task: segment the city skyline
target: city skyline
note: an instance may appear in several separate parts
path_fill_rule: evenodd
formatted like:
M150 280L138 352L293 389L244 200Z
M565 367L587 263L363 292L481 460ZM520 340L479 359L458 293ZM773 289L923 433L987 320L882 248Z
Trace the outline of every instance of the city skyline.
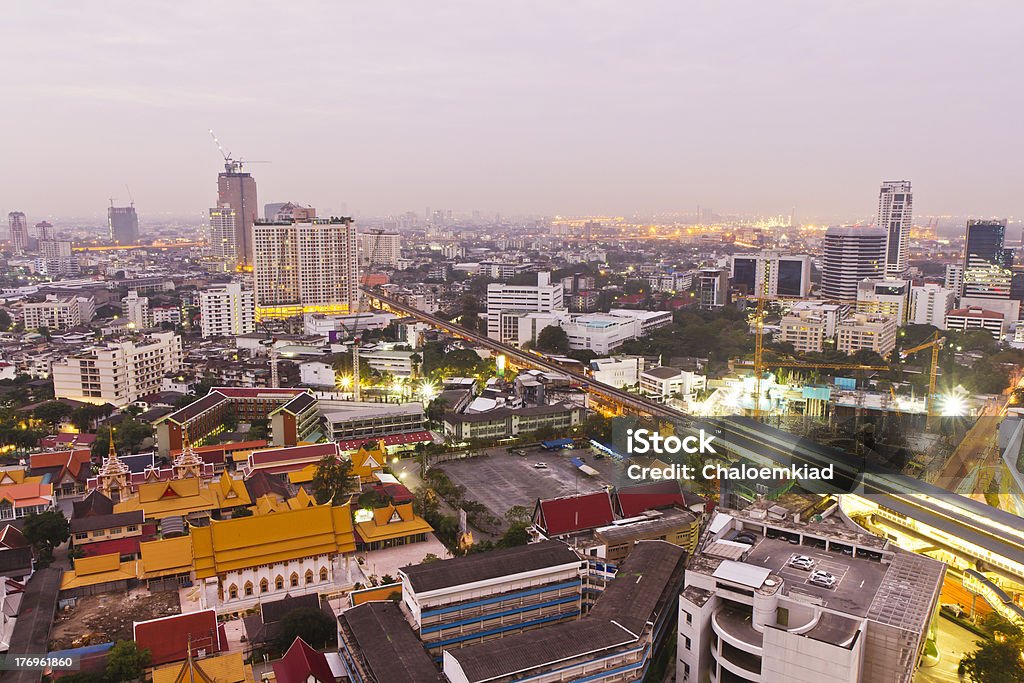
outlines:
M125 206L128 184L141 214L201 215L216 203L211 177L222 161L206 130L212 126L234 156L274 162L248 168L266 198L383 215L424 206L454 206L507 213L567 214L689 211L698 204L730 213L788 213L794 205L799 216L871 216L880 180L912 178L918 215L1020 216L1014 160L1021 148L1012 123L1021 95L1012 85L1021 63L1010 34L1023 12L1009 2L977 8L921 4L896 10L879 4L817 3L801 8L742 7L749 21L735 22L735 8L680 8L663 4L628 10L610 5L567 5L521 14L450 3L414 17L392 8L264 7L248 18L231 5L195 10L166 4L158 22L127 9L99 14L76 9L4 8L12 34L0 52L11 68L2 80L9 94L8 125L15 130L0 177L0 206L35 216L88 215L101 211L111 195ZM927 44L907 45L906 31L925 22L932 28ZM224 42L219 28L229 20L245 38ZM906 81L879 101L894 68ZM36 41L28 28L45 21L52 40Z

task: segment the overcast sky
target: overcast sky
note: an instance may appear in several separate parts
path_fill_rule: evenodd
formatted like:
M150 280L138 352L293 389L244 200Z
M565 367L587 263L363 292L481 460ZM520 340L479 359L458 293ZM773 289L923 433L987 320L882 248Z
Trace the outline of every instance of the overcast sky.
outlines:
M1024 4L1018 0L975 2L834 0L705 2L323 2L149 2L62 3L3 3L0 7L0 210L22 209L33 217L102 213L110 195L124 203L128 183L141 214L200 215L215 202L221 159L207 131L212 127L233 155L274 163L253 165L261 203L290 200L369 214L432 208L554 214L692 211L697 204L724 212L788 213L794 204L800 216L866 217L874 212L879 180L909 178L915 183L915 213L1007 216L1024 213L1021 164L1024 150L1024 85L1020 28L1024 23Z

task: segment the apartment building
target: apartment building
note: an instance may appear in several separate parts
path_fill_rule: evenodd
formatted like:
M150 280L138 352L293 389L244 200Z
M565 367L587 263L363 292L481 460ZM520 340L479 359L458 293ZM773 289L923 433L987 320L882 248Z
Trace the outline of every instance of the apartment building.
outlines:
M861 350L868 350L873 351L884 357L889 355L895 348L897 330L898 326L896 318L857 313L840 322L837 328L837 350L849 354L853 354Z
M487 303L488 337L502 341L512 341L512 326L510 322L508 329L503 329L502 313L510 311L550 313L565 311L564 298L564 289L561 282L552 284L550 272L539 272L537 276L537 285L514 285L502 283L493 283L488 286ZM518 324L514 331L518 336Z
M886 279L866 279L858 283L857 289L856 310L861 313L895 318L899 326L906 322L909 306L910 283L906 280L888 278Z
M126 296L121 300L123 315L135 329L143 329L151 326L152 322L148 297L140 296L136 290L130 290Z
M802 310L791 312L781 318L779 338L781 342L792 344L795 350L800 353L819 352L823 351L825 340L831 338L829 334L829 322L826 316L819 312L811 310Z
M109 403L119 407L125 406L148 394L159 391L164 374L176 372L181 368L182 352L181 337L172 332L157 332L138 340L126 340L91 349L52 364L55 397L99 404Z
M939 329L946 329L946 317L948 313L955 306L956 294L955 290L934 284L926 284L922 286L912 287L910 298L910 313L908 317L909 322L919 325L930 325Z
M659 366L642 371L639 377L641 393L662 401L675 397L690 397L696 392L706 387L706 377L690 371L669 367Z
M234 282L200 292L201 329L203 338L218 337L231 337L255 332L255 296L252 290L244 289L241 283Z
M67 330L89 322L95 315L95 301L90 297L70 296L60 296L49 293L43 302L24 303L22 309L23 323L26 330L33 331L43 327L51 330Z

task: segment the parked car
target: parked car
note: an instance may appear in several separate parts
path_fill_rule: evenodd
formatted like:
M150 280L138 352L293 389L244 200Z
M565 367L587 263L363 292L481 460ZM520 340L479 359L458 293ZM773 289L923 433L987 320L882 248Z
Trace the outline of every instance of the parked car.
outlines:
M800 555L796 555L790 560L789 565L794 568L806 571L808 571L814 566L814 560L808 556Z
M548 469L548 467L547 463L543 462L537 462L532 466L536 469Z
M810 575L809 583L822 587L829 588L833 588L837 580L835 576L827 572L821 570L817 570Z
M744 532L735 535L732 540L736 542L752 545L756 542L756 538L751 534Z

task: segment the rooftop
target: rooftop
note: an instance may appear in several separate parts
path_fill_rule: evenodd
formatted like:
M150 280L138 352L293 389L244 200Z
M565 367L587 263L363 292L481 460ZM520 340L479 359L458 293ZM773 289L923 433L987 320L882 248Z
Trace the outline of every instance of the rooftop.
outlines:
M390 601L366 603L345 611L339 616L339 620L354 640L358 651L377 681L414 681L427 683L445 681L438 671L396 604Z

